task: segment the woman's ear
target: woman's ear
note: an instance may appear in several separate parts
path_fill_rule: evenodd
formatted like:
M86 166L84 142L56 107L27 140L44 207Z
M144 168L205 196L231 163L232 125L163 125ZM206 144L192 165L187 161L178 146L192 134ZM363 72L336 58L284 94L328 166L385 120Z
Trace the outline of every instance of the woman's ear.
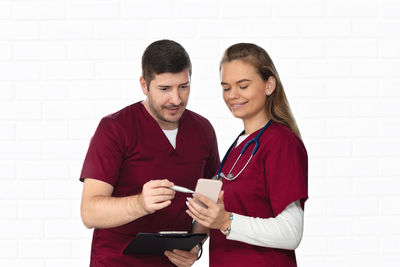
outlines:
M270 96L274 91L276 87L276 78L272 75L271 75L266 82L266 92L265 92L267 96Z

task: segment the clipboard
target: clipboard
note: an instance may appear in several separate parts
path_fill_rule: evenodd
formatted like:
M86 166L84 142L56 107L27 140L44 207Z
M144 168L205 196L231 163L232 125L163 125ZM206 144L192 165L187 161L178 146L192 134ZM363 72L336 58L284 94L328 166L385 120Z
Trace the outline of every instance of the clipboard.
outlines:
M165 250L170 250L177 249L189 251L207 237L207 234L203 233L164 233L139 233L128 245L123 252L125 254L137 254L158 255L162 255Z

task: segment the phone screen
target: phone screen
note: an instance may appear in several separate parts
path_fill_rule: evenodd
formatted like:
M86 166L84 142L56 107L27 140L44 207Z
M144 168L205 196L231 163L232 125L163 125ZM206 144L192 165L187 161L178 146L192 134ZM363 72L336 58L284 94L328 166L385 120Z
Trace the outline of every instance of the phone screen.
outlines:
M218 180L206 179L203 178L199 179L196 186L195 193L199 193L205 196L215 203L217 202L219 194L221 190L222 185L222 181ZM198 203L203 206L207 206L206 205L197 200Z

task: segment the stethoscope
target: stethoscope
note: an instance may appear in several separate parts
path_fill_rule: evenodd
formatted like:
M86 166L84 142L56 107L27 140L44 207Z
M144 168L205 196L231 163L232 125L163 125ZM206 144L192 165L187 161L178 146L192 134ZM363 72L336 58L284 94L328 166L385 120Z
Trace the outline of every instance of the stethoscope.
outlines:
M262 134L268 127L271 124L272 120L270 120L260 131L257 135L246 143L242 149L238 157L229 172L227 176L223 173L221 171L227 157L237 142L237 141L241 135L245 133L245 131L242 131L242 132L235 140L231 146L230 146L221 163L216 176L213 178L218 179L224 178L227 180L231 181L235 179L242 173L249 163L257 151L259 147L259 139ZM235 177L232 173L232 171L236 165L236 164L246 150L252 143L256 143L251 154L247 162L237 175Z

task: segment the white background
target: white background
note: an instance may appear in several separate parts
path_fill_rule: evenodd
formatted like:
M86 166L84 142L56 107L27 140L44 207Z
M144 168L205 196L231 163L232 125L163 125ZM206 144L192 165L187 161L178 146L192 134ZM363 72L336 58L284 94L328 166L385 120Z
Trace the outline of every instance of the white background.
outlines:
M106 115L144 98L139 87L140 59L144 48L154 40L168 38L180 42L190 54L193 65L193 78L189 108L207 117L215 127L221 156L242 128L241 122L233 118L223 103L219 82L218 63L224 49L235 42L253 42L267 49L276 64L309 154L309 199L306 204L304 237L297 251L298 266L398 266L400 259L400 74L400 0L245 0L166 0L160 1L88 0L0 0L0 266L88 266L92 231L86 229L80 221L79 208L82 185L78 179L89 141L100 119ZM208 266L207 254L195 266Z

